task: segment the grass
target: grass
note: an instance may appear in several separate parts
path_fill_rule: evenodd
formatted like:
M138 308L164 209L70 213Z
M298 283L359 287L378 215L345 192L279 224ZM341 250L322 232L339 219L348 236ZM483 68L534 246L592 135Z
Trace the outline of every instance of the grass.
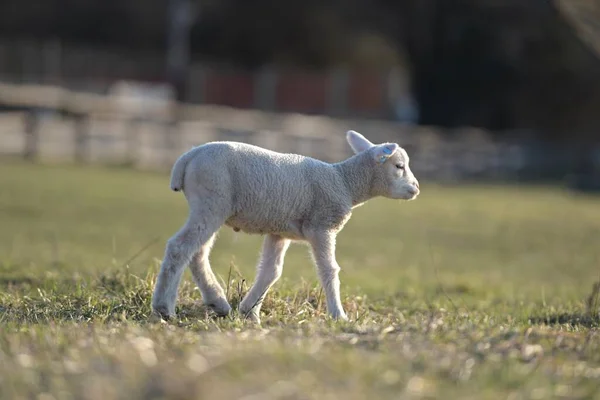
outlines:
M0 398L72 399L316 399L459 398L463 399L600 398L600 302L596 282L600 281L600 200L549 187L489 186L445 187L425 184L419 200L407 203L377 199L358 209L338 239L338 260L342 268L343 301L351 322L335 322L327 319L323 296L305 247L295 244L288 253L283 277L263 303L262 327L254 327L235 316L215 319L204 307L187 271L181 288L177 321L168 324L150 317L150 297L166 239L185 221L187 210L183 196L168 191L168 176L116 168L48 166L7 162L0 164ZM213 267L225 283L232 304L238 303L252 280L261 238L222 230L212 255Z

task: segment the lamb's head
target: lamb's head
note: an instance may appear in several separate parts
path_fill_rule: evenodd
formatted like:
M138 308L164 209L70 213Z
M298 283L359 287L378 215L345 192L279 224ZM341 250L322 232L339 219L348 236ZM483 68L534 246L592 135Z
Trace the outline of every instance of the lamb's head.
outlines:
M411 200L416 198L420 192L419 188L419 184L409 167L409 157L405 150L395 143L391 143L373 144L361 134L355 131L347 131L347 140L353 150L356 154L365 152L365 156L369 157L369 164L373 169L373 183L372 187L373 195L377 195L395 199Z

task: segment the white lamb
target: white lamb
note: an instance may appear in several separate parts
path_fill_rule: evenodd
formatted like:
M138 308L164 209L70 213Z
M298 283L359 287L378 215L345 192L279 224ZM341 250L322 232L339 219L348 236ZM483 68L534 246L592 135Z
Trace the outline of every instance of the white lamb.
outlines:
M310 245L320 280L325 292L328 312L335 319L347 319L340 298L339 266L335 257L336 236L351 216L353 208L376 196L398 199L413 200L419 193L419 184L409 167L409 158L405 150L394 143L374 144L355 131L349 131L346 137L355 155L342 162L332 164L296 154L283 154L247 144L235 142L211 142L195 148L183 154L172 167L171 190L183 191L189 206L189 218L183 227L168 241L152 299L152 310L165 319L174 316L179 283L185 266L189 264L194 280L201 292L204 303L220 315L229 315L231 308L209 264L209 254L217 232L223 224L246 233L266 235L257 269L255 282L240 304L239 313L258 323L261 304L268 290L281 276L285 254L291 240L305 241Z

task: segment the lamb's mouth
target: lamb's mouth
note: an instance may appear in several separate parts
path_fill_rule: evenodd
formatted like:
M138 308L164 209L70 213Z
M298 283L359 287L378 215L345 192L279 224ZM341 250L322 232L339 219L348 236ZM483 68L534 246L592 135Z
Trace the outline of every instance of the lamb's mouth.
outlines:
M405 195L399 200L407 201L411 201L416 199L420 193L418 192L406 192Z

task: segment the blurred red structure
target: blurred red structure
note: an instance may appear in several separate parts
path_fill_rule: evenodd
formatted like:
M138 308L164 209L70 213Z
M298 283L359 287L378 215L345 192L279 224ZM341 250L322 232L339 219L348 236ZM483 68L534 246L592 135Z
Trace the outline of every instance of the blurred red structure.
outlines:
M350 72L326 72L270 71L268 79L264 79L264 73L227 72L205 69L203 84L195 85L189 97L192 102L223 105L241 108L264 109L270 111L295 112L315 114L388 118L387 82L386 74L380 73ZM336 78L335 73L343 74Z
M327 97L329 93L329 76L322 74L292 72L290 73L280 73L277 79L275 102L275 108L279 111L286 111L308 113L324 113L327 109Z
M205 77L204 93L202 97L205 103L230 106L240 108L253 108L254 104L255 81L253 75L245 73L222 72L214 70L210 70Z

